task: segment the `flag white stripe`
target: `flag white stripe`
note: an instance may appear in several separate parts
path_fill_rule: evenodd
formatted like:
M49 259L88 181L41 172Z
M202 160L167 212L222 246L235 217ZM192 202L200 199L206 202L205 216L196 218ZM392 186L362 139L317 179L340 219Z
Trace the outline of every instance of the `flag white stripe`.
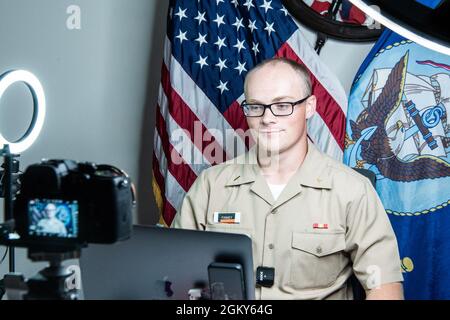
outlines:
M287 41L289 45L309 70L313 73L316 78L340 107L345 115L347 114L347 109L348 103L347 96L339 80L319 58L314 50L306 40L306 38L299 28Z
M245 99L245 94L243 93L242 92L241 96L238 97L236 101L237 101L237 103L241 104Z
M341 84L334 74L328 68L321 60L317 58L317 54L309 44L308 42L301 39L306 39L299 29L288 39L287 43L310 71L339 106L345 115L347 112L347 97ZM313 117L308 120L308 134L321 151L329 155L338 161L342 161L343 156L343 152L324 120L317 112Z
M180 208L186 192L185 191L178 182L167 169L168 167L167 160L164 154L160 137L156 129L155 128L154 139L154 150L157 160L158 158L160 172L164 179L165 183L165 188L164 193L167 200L178 213Z
M239 135L237 135L232 127L210 100L185 71L176 59L170 54L171 50L170 40L166 37L164 53L164 62L170 73L171 86L189 107L196 116L208 130L229 157L234 157L235 140L236 141L238 150L245 150L245 144L242 140Z
M314 116L308 119L307 126L307 131L312 140L317 146L320 150L328 155L341 162L343 158L343 152L321 116L317 112Z
M159 164L160 171L163 177L165 176L165 172L168 171L168 167L167 160L164 154L164 152L162 146L160 142L161 142L159 134L156 128L155 127L154 134L154 144L153 148L154 152Z
M204 157L202 152L193 144L191 137L187 135L185 130L180 127L170 114L168 108L168 101L161 85L159 92L158 100L161 113L165 121L166 127L168 134L170 143L190 167L197 176L206 168L212 164Z

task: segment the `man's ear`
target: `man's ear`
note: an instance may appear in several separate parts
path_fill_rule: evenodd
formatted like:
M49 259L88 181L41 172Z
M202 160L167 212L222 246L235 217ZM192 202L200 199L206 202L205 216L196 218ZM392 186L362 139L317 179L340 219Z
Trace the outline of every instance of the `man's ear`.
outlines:
M312 95L305 101L306 107L306 114L305 112L306 119L308 119L312 117L315 114L316 110L316 104L317 100L315 96L316 95Z

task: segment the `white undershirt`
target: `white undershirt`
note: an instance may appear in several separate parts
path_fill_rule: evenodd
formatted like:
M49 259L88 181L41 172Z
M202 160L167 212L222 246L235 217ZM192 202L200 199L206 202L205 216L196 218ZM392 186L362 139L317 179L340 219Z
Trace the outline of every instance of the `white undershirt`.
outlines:
M282 184L280 185L276 184L272 184L268 183L269 189L270 189L273 196L276 201L280 195L285 187L286 185L287 184Z

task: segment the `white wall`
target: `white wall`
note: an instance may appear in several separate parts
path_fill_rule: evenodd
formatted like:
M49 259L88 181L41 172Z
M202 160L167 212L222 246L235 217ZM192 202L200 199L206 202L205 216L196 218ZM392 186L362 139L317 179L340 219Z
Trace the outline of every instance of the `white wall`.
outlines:
M347 94L348 95L355 75L364 59L368 54L374 43L355 43L339 41L331 39L328 39L321 51L320 56L322 60L334 74L336 74ZM311 30L301 25L301 29L309 43L314 47L316 40L316 34Z
M162 48L166 24L167 0L0 0L0 73L15 68L26 69L37 75L45 88L48 111L43 130L36 143L20 157L22 168L43 158L64 158L113 164L127 171L138 187L139 203L134 221L147 224L156 222L157 216L151 189L151 155L153 144L154 108L156 104L162 58ZM336 73L348 94L354 74L373 44L352 44L329 40L322 50L321 57L331 70ZM24 85L16 84L9 89L0 102L0 129L3 134L12 139L18 138L25 129L31 117L31 99ZM66 8L74 3L81 8L81 30L68 30L66 26ZM43 266L29 263L22 249L18 255L17 269L29 276ZM315 34L303 28L307 38L314 46ZM7 263L0 265L0 278L6 270ZM4 251L0 246L0 258Z
M164 0L71 0L0 0L0 74L12 68L26 69L38 76L45 89L48 109L44 127L36 143L20 157L23 168L44 158L63 158L113 164L127 171L139 187L142 216L140 222L151 223L153 205L150 184L153 117L156 100L168 3ZM0 103L0 131L10 138L18 138L24 131L31 116L31 99L24 84L15 84L8 90ZM70 4L77 4L81 9L81 30L69 30L66 26L67 15L66 10Z
M26 69L34 73L40 80L46 92L47 115L42 132L35 144L20 156L21 169L44 158L63 158L112 164L126 170L139 188L140 211L142 218L134 220L143 223L155 223L156 212L151 189L151 154L153 137L154 115L162 56L162 48L166 22L167 0L0 0L0 74L11 69ZM31 98L24 84L15 84L5 94L0 103L0 130L7 138L16 139L24 132L31 117ZM67 6L77 4L81 9L81 30L70 30L66 28ZM31 276L44 265L28 263L24 250L19 250L17 256L17 270ZM7 270L7 261L0 266L0 279ZM0 201L0 221L3 221L3 202ZM4 247L0 246L0 259L3 254Z

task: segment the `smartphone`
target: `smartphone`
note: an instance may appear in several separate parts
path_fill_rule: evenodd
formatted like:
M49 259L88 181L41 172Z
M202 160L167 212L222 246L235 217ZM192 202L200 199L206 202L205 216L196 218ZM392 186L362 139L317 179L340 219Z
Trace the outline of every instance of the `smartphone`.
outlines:
M208 271L211 299L214 300L242 300L246 299L246 296L244 280L244 275L242 265L237 263L225 263L213 262L208 267Z

